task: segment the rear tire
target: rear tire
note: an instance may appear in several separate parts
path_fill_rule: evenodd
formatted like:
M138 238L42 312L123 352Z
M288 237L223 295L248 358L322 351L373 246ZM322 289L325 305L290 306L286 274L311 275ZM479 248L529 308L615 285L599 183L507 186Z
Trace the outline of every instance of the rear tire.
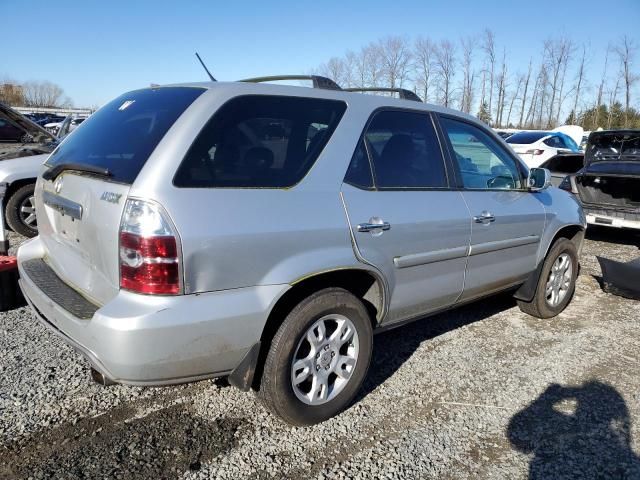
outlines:
M546 256L538 281L534 298L529 302L520 300L516 301L521 311L538 318L545 319L554 317L563 311L571 300L575 291L575 287L578 270L578 257L576 248L573 242L565 238L560 238L553 245Z
M7 202L5 212L5 216L7 223L12 230L17 233L30 238L34 237L38 234L35 208L34 195L35 184L29 184L20 188L10 196Z
M368 370L372 353L372 327L369 315L363 303L348 291L338 288L328 288L315 293L301 302L289 313L273 338L265 363L258 397L270 411L288 423L296 426L311 425L327 420L344 410L353 400L360 388Z

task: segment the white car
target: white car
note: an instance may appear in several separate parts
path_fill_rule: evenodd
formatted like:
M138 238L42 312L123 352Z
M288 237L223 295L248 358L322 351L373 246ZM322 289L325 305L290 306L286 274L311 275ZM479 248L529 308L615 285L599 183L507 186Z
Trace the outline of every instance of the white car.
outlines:
M554 156L564 153L576 153L580 152L579 147L573 139L564 133L555 131L523 131L512 135L505 140L527 165L530 168L539 167L547 160Z

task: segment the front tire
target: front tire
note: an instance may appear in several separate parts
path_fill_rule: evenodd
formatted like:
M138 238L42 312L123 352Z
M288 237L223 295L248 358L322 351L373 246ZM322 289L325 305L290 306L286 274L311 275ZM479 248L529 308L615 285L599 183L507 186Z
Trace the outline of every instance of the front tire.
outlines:
M338 288L328 288L311 295L300 303L289 313L273 338L264 366L259 396L269 410L290 424L298 426L315 424L331 418L346 408L352 401L360 388L368 370L372 353L372 327L368 312L362 302L348 291Z
M521 311L538 318L544 319L554 317L563 311L571 300L575 291L575 286L578 273L578 254L574 243L566 238L560 238L553 245L546 256L541 272L534 297L529 303L518 299L518 305Z
M15 232L30 238L36 236L38 233L34 194L35 184L30 184L22 187L13 193L7 202L5 212L5 217L10 228Z

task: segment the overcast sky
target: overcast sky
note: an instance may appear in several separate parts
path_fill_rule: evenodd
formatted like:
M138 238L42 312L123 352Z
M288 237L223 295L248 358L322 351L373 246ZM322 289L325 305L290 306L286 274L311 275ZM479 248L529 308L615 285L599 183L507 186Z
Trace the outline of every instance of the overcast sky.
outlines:
M339 56L349 49L356 50L367 43L387 35L402 35L411 38L421 35L457 41L460 37L482 32L486 27L494 30L499 53L505 46L514 70L525 70L530 57L538 61L545 38L563 35L588 46L591 57L589 68L593 79L600 77L606 46L626 33L640 45L640 0L491 2L487 0L417 1L334 0L314 1L159 1L62 1L0 0L3 42L0 48L0 80L8 78L18 81L49 80L60 85L77 106L100 105L125 91L155 83L159 84L205 80L206 76L194 56L198 50L217 79L230 80L259 75L308 72L333 56Z

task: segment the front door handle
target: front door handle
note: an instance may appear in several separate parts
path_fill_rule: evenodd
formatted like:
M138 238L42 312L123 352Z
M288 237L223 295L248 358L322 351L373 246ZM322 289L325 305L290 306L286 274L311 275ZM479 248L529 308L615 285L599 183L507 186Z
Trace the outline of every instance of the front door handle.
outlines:
M473 217L474 222L478 223L493 222L495 221L495 216L489 212L487 211L483 211L480 215L476 216Z
M380 220L371 218L370 223L362 223L357 225L357 232L379 232L386 231L390 230L391 226L389 222L384 222ZM379 222L374 221L379 220Z

